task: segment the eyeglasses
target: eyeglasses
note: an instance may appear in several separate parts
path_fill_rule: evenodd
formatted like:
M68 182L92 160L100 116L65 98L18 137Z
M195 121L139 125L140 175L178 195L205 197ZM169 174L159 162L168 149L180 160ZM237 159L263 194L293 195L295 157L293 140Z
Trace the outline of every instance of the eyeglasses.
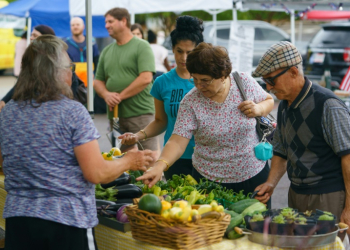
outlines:
M214 80L214 78L211 80L200 80L202 81L195 80L192 76L193 81L195 85L200 85L206 87L210 85Z
M284 70L278 74L272 77L266 78L262 78L264 77L260 78L266 83L272 86L275 86L276 83L274 81L276 78L282 75L287 72L290 68L294 67L299 68L296 66L292 66L290 67L289 67Z
M75 72L76 66L75 64L71 62L70 64L70 68L72 72Z

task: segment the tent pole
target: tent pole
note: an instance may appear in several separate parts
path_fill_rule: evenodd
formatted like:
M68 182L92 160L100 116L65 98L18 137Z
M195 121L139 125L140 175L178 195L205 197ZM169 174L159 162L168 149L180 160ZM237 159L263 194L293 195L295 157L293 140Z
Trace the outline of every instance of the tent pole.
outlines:
M30 43L31 32L32 26L31 28L32 24L32 20L29 16L27 19L28 23L27 21L28 25L27 23L27 47L28 47Z
M213 24L214 34L213 41L213 45L217 45L217 13L215 10L213 13Z
M88 90L88 99L87 107L91 117L94 118L93 101L93 75L92 64L93 60L92 56L93 54L92 49L92 19L91 4L91 0L86 0L85 5L86 3L86 46L87 66L87 70Z
M234 7L232 10L233 17L233 21L236 22L237 20L237 9Z
M135 23L135 13L130 13L130 18L131 20L130 21L131 25Z
M290 10L291 13L290 14L291 32L291 43L294 44L295 44L295 13L294 9Z
M303 23L303 18L300 18L299 23L299 30L298 37L298 41L301 42L302 38Z

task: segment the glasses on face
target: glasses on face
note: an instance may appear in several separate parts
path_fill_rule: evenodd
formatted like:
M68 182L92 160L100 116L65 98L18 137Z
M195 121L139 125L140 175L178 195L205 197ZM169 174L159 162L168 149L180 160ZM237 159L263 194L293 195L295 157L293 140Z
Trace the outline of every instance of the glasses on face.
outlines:
M284 70L278 74L272 77L266 78L262 78L264 77L260 78L266 83L272 86L275 86L276 83L274 81L276 78L282 75L287 72L290 68L295 67L297 68L297 66L292 66L290 67L289 67Z
M71 62L70 64L70 68L72 72L75 72L76 66L75 64Z
M192 77L194 84L198 86L199 85L205 87L209 86L212 82L213 82L214 78L211 80L203 80L197 81L199 80L195 79Z

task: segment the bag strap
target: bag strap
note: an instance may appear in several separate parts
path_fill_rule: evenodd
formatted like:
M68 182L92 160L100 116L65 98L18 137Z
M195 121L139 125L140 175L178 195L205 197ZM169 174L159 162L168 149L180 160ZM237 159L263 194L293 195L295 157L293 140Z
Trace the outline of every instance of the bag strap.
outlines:
M244 101L248 99L245 92L243 88L243 85L240 77L238 72L236 70L233 74L234 78L242 96ZM277 120L270 114L269 114L264 118L267 118L271 121L269 122L274 122ZM273 128L272 124L270 125L265 124L267 123L263 123L260 119L260 117L255 117L259 123L267 126Z
M246 93L245 92L243 88L242 82L238 72L236 70L233 74L235 80L238 87L240 91L244 101L248 100L247 99Z

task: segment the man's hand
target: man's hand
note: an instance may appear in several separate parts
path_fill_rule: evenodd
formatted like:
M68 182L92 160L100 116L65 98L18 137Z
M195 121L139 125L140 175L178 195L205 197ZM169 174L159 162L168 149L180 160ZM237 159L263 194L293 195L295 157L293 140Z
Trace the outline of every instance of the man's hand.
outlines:
M121 101L120 94L115 92L108 92L104 95L104 99L109 107L110 111L113 111L114 106L118 105Z
M347 234L350 235L350 208L346 206L345 207L341 215L340 222L342 222L348 225L349 227L347 231Z
M5 105L5 102L4 101L0 101L0 113L1 111Z
M274 186L273 184L266 182L262 184L255 188L255 190L260 190L254 198L258 200L263 203L267 203L268 201L271 197L275 187Z

